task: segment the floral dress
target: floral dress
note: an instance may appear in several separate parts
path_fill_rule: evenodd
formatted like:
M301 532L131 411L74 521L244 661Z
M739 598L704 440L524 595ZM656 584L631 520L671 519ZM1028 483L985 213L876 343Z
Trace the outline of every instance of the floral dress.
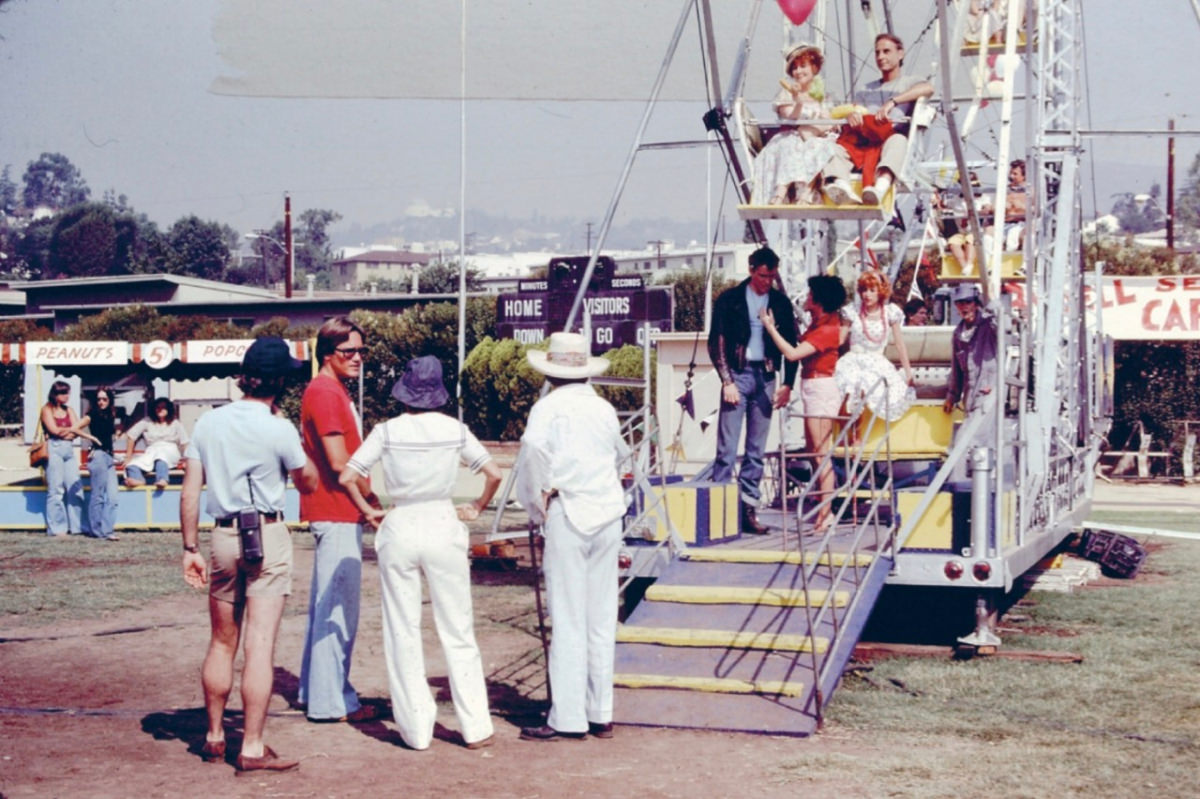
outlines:
M903 322L903 311L896 305L887 303L882 311L876 310L865 316L859 305L842 310L850 323L850 351L839 358L834 374L836 384L840 392L847 397L847 407L851 415L857 414L865 403L872 413L889 421L896 421L906 412L912 400L904 376L884 355L892 325Z
M754 164L755 179L752 200L753 204L767 204L773 196L785 193L791 184L798 184L802 187L812 182L824 168L838 147L833 138L827 137L825 128L814 125L798 124L794 127L786 127L770 139L756 158ZM829 118L829 109L825 104L810 97L804 97L798 121ZM782 89L774 101L775 108L792 102L792 95Z

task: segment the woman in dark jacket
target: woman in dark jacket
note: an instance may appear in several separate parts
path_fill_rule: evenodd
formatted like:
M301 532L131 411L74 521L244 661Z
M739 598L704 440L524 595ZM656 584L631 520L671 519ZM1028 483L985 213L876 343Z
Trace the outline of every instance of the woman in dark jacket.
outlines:
M95 391L89 412L80 422L88 427L94 442L88 461L91 491L88 506L88 515L92 536L110 541L118 540L115 530L117 504L118 480L113 451L113 440L119 421L114 408L112 389L104 385Z

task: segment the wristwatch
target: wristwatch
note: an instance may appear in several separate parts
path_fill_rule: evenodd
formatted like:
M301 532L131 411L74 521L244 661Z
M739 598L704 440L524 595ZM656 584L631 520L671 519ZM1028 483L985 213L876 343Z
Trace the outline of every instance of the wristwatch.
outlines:
M195 554L199 552L199 548L197 544L184 544L182 549L186 552Z

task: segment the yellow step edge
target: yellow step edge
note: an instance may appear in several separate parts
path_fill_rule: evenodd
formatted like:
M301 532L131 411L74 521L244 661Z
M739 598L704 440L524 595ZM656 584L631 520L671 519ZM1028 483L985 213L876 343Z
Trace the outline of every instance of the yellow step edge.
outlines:
M694 562L746 563L755 564L766 564L775 563L793 565L801 565L801 553L793 551L752 550L723 548L694 548L687 551L685 559ZM859 553L852 558L848 553L831 553L823 552L819 556L813 552L805 552L803 559L804 565L811 565L815 562L825 566L831 565L839 567L853 560L853 566L864 567L869 566L873 560L873 555L865 553Z
M620 625L618 629L616 641L624 643L640 643L687 647L717 647L733 649L747 649L798 652L813 652L814 642L811 637L802 635L764 632L715 630ZM823 655L828 649L828 639L818 638L815 642L816 651Z
M631 674L618 673L614 675L614 685L618 687L639 689L660 688L689 690L708 693L747 694L794 697L802 697L808 694L808 686L803 683L761 680L752 681L722 678L689 677L669 675Z
M818 606L826 604L829 592L823 589L805 592L801 590L712 586L687 586L654 584L645 592L646 600L698 604L752 604L779 607L789 607ZM832 597L832 606L843 607L849 603L849 593L845 591L835 591Z

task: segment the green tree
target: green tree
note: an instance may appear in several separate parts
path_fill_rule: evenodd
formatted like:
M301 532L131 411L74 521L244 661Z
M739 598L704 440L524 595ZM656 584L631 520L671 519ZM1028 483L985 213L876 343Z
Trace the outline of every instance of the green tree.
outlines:
M22 279L40 279L48 269L50 242L55 226L55 219L46 217L32 222L15 234L12 248L13 262L9 272Z
M1164 226L1165 216L1160 199L1162 192L1161 187L1156 182L1151 188L1148 197L1127 192L1121 195L1112 208L1112 212L1117 218L1123 232L1137 234L1159 229Z
M11 424L23 422L23 410L24 364L15 361L0 364L0 423ZM53 331L31 320L21 319L0 320L0 342L11 343L48 340L54 337Z
M525 347L512 339L497 340L487 337L471 350L464 365L464 421L476 436L488 440L518 440L523 432L529 410L538 398L543 377L529 365L525 355Z
M0 216L12 215L16 211L17 203L17 186L11 177L11 165L6 164L0 172Z
M59 153L42 153L38 159L29 163L23 177L24 187L22 198L24 206L30 209L40 206L46 206L59 210L87 201L90 194L90 190L77 167L73 165L67 157Z
M307 209L294 218L293 235L293 288L306 287L306 275L313 275L316 280L314 285L319 288L328 288L332 279L328 275L329 266L333 259L331 241L328 228L343 218L341 214L329 209ZM240 281L249 283L262 282L264 274L272 282L281 281L286 271L286 232L283 220L279 220L266 233L267 239L257 239L254 248L256 256L264 259L257 264L259 278ZM253 278L253 269L248 277Z
M703 272L688 272L680 275L665 275L656 280L658 285L674 285L674 331L679 332L704 331L705 287L708 279ZM714 275L711 295L713 299L726 289L736 285L736 281L726 280Z
M1200 153L1198 153L1189 167L1183 189L1177 194L1175 208L1175 219L1179 226L1182 237L1191 242L1197 241L1200 237Z
M236 231L227 225L211 221L204 221L193 215L178 219L166 233L167 255L166 271L178 274L213 280L221 280L232 263L232 251L237 245L238 237Z
M1104 262L1104 275L1120 276L1188 274L1197 272L1200 263L1194 253L1179 255L1168 248L1136 246L1130 237L1124 240L1095 240L1084 242L1083 251L1085 266L1088 272L1093 272L1098 262Z
M328 209L308 209L300 214L300 234L299 241L304 245L297 251L296 266L298 273L302 267L305 271L314 272L327 269L332 259L332 247L328 227L343 219L341 214Z
M136 256L137 224L131 216L118 214L110 207L102 203L83 203L70 207L56 218L49 244L46 277L77 277L131 274Z
M460 274L458 262L438 261L429 264L420 270L418 278L419 291L423 294L452 294L458 292ZM468 266L466 272L466 291L479 291L482 287L479 270Z

